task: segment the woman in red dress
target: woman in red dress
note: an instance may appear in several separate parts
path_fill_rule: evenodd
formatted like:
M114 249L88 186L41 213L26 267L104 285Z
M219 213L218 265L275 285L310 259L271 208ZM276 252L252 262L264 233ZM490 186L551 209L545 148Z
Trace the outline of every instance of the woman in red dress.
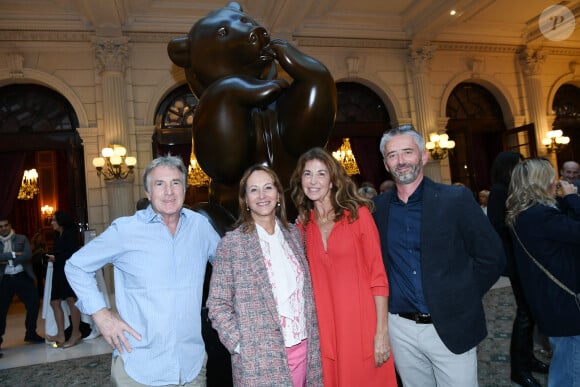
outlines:
M319 324L324 384L328 386L397 386L388 336L388 283L382 258L378 233L370 212L373 208L373 202L359 195L355 185L343 168L333 157L321 148L314 148L301 155L291 179L291 195L298 211L298 222L302 231L310 267Z

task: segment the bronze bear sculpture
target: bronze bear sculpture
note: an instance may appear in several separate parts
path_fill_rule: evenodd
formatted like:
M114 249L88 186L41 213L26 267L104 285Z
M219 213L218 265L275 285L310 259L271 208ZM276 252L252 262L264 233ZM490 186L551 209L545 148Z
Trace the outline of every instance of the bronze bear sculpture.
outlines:
M237 212L237 193L239 180L246 168L256 163L264 163L272 167L286 187L297 159L303 152L313 147L325 145L333 128L337 107L336 87L330 72L322 63L303 53L284 40L271 38L268 31L246 14L237 2L232 2L223 8L213 11L195 23L186 36L172 39L168 45L169 58L178 66L184 68L188 84L199 101L193 120L194 150L199 163L212 180L210 187L210 202L222 204L231 211ZM287 79L278 77L277 65L286 73Z

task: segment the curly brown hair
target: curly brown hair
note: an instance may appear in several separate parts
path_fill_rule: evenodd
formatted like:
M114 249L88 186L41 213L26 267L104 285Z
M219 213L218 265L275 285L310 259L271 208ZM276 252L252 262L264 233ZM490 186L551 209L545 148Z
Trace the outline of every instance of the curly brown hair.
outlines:
M358 208L362 206L368 207L371 212L374 211L374 203L370 200L360 195L354 182L347 174L345 170L339 162L326 151L321 148L317 147L309 150L300 156L300 157L290 179L290 195L298 211L298 218L305 226L310 220L310 212L314 207L314 203L305 194L302 185L302 177L306 162L313 160L317 160L323 163L328 169L331 185L331 201L335 216L334 221L340 220L344 215L344 209L349 211L348 221L352 223L358 218Z

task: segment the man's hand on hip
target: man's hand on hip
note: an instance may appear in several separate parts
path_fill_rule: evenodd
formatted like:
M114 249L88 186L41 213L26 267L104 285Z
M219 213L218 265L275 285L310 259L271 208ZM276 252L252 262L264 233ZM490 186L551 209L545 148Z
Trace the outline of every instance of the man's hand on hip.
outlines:
M113 312L106 308L103 308L93 314L92 317L102 335L113 349L117 349L122 354L124 351L131 352L132 348L125 335L125 332L129 333L136 339L140 341L142 336L131 327L120 317L118 313Z

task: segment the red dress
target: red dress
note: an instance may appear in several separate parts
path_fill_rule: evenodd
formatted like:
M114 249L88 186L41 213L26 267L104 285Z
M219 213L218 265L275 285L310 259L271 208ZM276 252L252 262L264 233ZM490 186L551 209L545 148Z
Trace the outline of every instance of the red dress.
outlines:
M362 206L359 210L359 217L354 223L348 223L347 214L335 224L328 238L326 251L317 224L312 219L306 228L307 255L310 267L319 326L324 382L325 386L397 386L392 357L378 369L374 364L374 339L376 323L376 311L373 295L388 296L388 284L382 257L378 232L369 210ZM310 217L314 220L314 212Z

